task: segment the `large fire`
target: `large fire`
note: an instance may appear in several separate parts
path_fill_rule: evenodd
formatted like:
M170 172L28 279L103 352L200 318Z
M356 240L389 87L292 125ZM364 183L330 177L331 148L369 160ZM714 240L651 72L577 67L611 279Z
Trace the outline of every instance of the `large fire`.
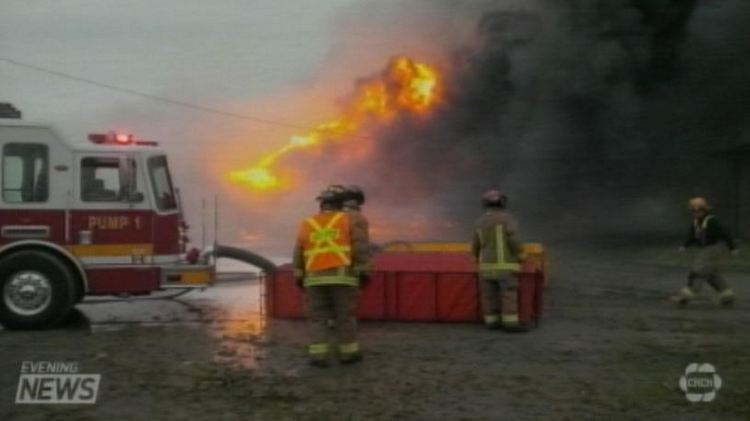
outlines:
M291 185L291 180L280 175L276 168L281 158L292 152L313 148L326 142L355 137L365 123L372 122L380 124L388 124L397 115L403 112L422 115L426 113L439 101L440 85L440 77L434 68L403 56L398 56L391 59L386 68L377 78L370 79L358 84L354 94L344 107L339 117L314 127L306 134L292 136L286 144L262 157L249 168L230 172L228 176L229 180L259 191L279 190Z

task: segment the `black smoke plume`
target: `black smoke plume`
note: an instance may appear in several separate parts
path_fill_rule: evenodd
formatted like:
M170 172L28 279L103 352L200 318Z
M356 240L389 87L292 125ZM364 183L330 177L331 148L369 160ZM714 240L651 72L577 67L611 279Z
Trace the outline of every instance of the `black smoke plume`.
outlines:
M428 212L450 222L451 229L434 237L461 239L478 208L480 193L493 185L508 192L511 206L534 236L574 235L586 232L669 232L684 224L683 204L690 195L707 195L729 214L731 188L726 164L719 151L748 137L750 86L750 2L679 0L551 0L528 2L523 6L489 8L476 23L476 44L453 52L447 70L449 77L443 105L428 121L409 117L375 134L378 140L374 159L358 168L359 178L383 206L415 206L414 212Z

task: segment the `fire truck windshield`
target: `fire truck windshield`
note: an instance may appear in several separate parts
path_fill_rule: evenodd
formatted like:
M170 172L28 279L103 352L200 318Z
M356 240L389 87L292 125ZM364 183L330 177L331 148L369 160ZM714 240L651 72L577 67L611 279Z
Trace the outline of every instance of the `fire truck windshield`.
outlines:
M148 159L148 169L157 208L162 211L173 210L177 208L177 203L173 188L166 157L164 156L155 156Z

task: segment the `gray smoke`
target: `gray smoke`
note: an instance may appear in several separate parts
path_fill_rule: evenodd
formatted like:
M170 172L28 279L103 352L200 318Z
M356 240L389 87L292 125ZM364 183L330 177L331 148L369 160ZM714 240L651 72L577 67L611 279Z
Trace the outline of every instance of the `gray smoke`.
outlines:
M427 211L449 222L443 237L462 239L468 224L477 213L481 191L495 185L509 193L511 205L534 236L599 232L668 232L684 224L683 205L690 195L704 194L726 209L729 199L728 166L715 151L748 137L750 106L750 26L750 2L736 0L705 2L690 0L542 0L538 1L482 3L485 9L476 23L476 44L454 50L446 72L449 76L445 102L428 121L406 116L399 123L378 132L375 158L357 169L358 178L383 206L414 206L415 212ZM447 2L453 11L463 3ZM353 177L347 168L341 177Z

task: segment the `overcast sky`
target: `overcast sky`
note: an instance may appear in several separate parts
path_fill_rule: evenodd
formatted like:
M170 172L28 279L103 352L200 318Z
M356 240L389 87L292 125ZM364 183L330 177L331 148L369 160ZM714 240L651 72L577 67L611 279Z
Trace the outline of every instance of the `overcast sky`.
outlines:
M290 83L314 77L332 43L332 22L340 11L358 0L283 0L226 0L209 2L204 0L34 0L3 0L0 4L0 56L121 87L209 106L219 106L233 100L246 100L269 94ZM164 108L169 106L87 85L0 62L0 100L13 102L22 109L27 119L53 123L65 133L76 136L113 121L112 112L117 106ZM194 112L176 109L165 113L189 113Z

